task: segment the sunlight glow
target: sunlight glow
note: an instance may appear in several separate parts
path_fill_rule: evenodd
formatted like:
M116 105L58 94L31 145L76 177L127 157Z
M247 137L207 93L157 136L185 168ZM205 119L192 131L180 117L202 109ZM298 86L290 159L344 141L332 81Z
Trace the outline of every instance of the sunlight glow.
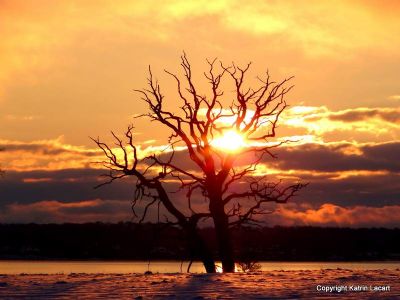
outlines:
M242 136L234 130L231 130L226 132L220 137L219 137L212 141L211 145L216 148L217 148L230 152L235 152L237 151L245 146L245 142L243 136Z

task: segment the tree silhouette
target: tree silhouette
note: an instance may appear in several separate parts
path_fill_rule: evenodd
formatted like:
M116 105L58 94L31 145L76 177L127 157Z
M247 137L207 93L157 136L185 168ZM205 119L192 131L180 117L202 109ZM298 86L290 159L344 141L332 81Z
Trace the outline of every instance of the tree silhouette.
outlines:
M101 163L110 171L102 175L108 178L101 186L127 176L136 178L135 196L132 205L133 211L136 217L139 200L146 202L138 221L143 221L152 206L165 209L175 220L171 220L166 216L165 222L181 226L186 234L189 248L194 258L201 259L207 272L216 272L214 257L198 232L199 222L208 219L212 219L219 256L224 272L235 272L235 263L230 228L260 222L259 215L270 213L265 207L266 202L285 203L295 195L305 184L295 183L285 186L280 182L271 182L256 172L259 164L268 156L272 158L277 157L270 151L288 141L273 142L269 140L276 136L277 123L281 114L287 106L284 98L293 86L286 86L290 78L277 82L272 81L267 71L264 78L257 77L258 85L255 89L243 87L245 76L250 67L250 62L244 69L234 64L226 66L221 62L207 60L209 68L204 75L210 86L210 96L205 96L198 91L193 79L191 66L185 54L180 57L184 78L165 70L176 81L177 91L181 104L177 111L171 111L165 108L166 101L158 82L154 77L149 66L148 88L136 90L141 96L141 100L148 104L149 112L140 116L162 125L170 130L171 134L168 139L169 147L164 151L141 158L139 148L133 141L133 126L129 126L123 139L112 132L117 147L112 147L98 139L93 139L103 152L106 159ZM234 151L215 146L213 142L229 132L241 136L247 143ZM220 86L223 80L234 87L233 100L227 104ZM185 194L187 208L182 208L182 199L167 187L172 182L179 185L178 191ZM191 161L194 166L188 167L182 166L182 161ZM204 205L198 205L199 196L204 198Z

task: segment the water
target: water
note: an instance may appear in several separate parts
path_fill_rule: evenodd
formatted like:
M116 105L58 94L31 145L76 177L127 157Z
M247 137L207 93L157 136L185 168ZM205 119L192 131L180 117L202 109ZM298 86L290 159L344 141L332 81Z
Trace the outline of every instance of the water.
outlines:
M188 262L183 263L175 261L153 261L151 262L143 261L47 261L0 261L0 274L19 274L23 273L30 274L62 274L78 273L143 273L148 270L153 272L166 273L186 272ZM305 270L334 269L339 268L357 270L400 269L400 262L260 262L263 271L280 270ZM204 268L200 262L194 262L191 267L190 271L199 273L204 272Z

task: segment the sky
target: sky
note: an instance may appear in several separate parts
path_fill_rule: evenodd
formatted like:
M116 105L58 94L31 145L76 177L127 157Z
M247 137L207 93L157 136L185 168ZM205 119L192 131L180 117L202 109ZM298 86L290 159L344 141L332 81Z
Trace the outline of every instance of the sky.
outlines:
M265 217L268 225L364 226L400 227L400 78L398 74L400 67L400 3L394 0L348 1L167 1L14 1L0 0L0 149L0 167L7 172L0 179L0 222L8 223L29 222L75 222L132 220L131 203L133 188L132 180L123 181L95 190L101 171L94 163L101 155L90 137L101 137L107 142L111 141L110 130L122 133L131 122L135 124L135 142L146 154L167 143L168 131L133 116L146 112L146 107L134 90L145 87L149 64L167 96L168 107L175 109L178 103L175 82L163 69L179 74L180 55L185 51L191 63L199 89L206 90L208 86L202 75L207 68L206 59L217 58L228 64L233 61L240 65L252 62L249 81L268 70L273 79L280 80L293 75L294 89L286 96L289 107L281 118L278 133L281 137L295 135L302 141L277 150L279 159L263 162L260 171L284 179L298 179L310 183L297 198Z

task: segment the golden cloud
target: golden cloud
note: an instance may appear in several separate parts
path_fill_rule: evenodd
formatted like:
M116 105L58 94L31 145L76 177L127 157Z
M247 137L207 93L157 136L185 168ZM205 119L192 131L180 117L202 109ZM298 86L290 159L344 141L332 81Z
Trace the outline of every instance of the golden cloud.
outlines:
M1 159L4 169L16 171L21 171L36 170L40 169L45 170L58 170L72 168L85 168L90 167L90 160L100 156L100 152L96 149L86 149L85 147L69 145L63 142L63 136L53 140L42 140L27 142L4 140L0 140L0 147L4 149L0 154Z
M81 146L77 146L65 143L63 135L55 139L45 140L40 140L28 142L5 140L0 139L0 149L4 149L0 153L0 160L4 169L10 171L17 171L19 172L37 170L52 170L73 169L102 168L101 162L105 159L103 153L100 149ZM142 144L137 145L139 160L150 154L157 153L164 151L168 152L171 146L167 145L156 146L147 141ZM117 147L111 147L119 159L123 160L123 151ZM131 154L132 149L128 149L128 154ZM181 150L178 146L176 150Z
M395 140L400 138L400 108L394 108L385 107L375 108L358 108L333 111L329 110L326 106L295 106L286 110L281 119L281 124L290 128L305 129L307 134L322 138L325 142L334 138L337 140L347 140L352 141L357 140L366 142L369 141L388 141Z
M400 206L396 205L392 206L375 207L363 206L347 207L347 208L327 203L316 209L307 209L303 211L293 207L282 206L275 212L273 217L274 221L287 226L299 225L316 226L333 226L350 227L371 226L372 223L375 227L384 226L392 227L400 224L398 217L397 217L400 213Z
M400 100L400 95L392 95L388 97L388 99L395 100Z

